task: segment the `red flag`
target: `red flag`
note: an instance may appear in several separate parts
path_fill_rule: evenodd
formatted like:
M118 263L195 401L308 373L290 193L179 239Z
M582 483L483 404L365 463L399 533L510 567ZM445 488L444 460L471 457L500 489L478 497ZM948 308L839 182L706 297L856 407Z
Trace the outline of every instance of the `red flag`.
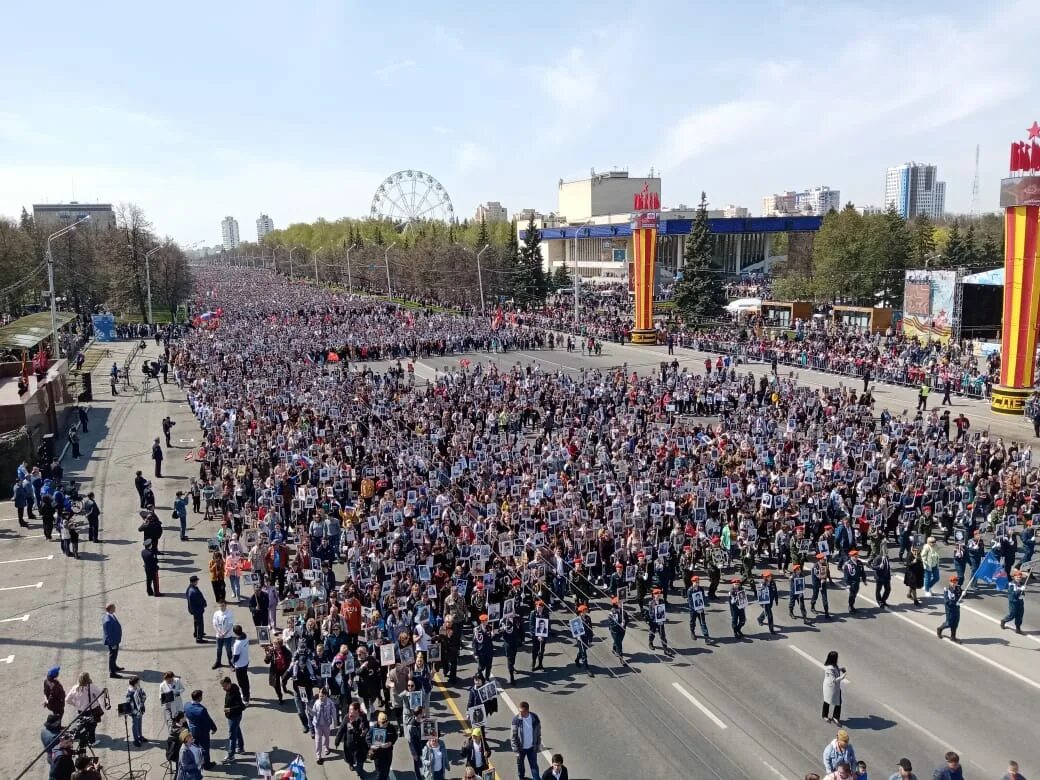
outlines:
M1031 152L1030 169L1034 171L1040 171L1040 145L1034 140L1031 146Z

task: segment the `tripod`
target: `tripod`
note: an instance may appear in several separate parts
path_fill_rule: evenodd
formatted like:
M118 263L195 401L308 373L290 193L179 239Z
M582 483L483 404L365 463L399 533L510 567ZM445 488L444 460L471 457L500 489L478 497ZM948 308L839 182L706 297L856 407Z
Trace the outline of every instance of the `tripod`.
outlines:
M124 710L127 705L119 705L119 709L124 721L126 751L128 759L128 777L133 778L132 754L130 748L130 741L129 719L131 716L129 712Z

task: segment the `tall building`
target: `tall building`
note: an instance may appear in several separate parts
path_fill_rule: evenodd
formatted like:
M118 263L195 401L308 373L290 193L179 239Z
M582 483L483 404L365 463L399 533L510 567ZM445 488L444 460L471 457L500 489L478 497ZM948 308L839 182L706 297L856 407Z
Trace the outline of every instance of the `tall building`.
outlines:
M841 208L840 190L833 190L827 186L821 186L801 191L796 194L795 206L797 214L824 216L832 209L838 212Z
M909 162L902 165L888 168L886 174L884 205L886 209L891 206L906 219L911 219L919 214L935 219L940 218L945 214L945 182L937 181L937 166Z
M745 218L749 217L749 210L745 207L729 204L721 210L721 216L728 218Z
M73 201L69 203L49 204L33 204L33 221L39 226L56 230L75 222L84 216L90 216L89 226L97 230L114 228L116 224L116 218L111 204L86 204Z
M661 179L655 176L630 178L627 171L620 170L597 173L593 170L588 178L569 182L561 179L558 186L558 214L572 225L580 224L594 217L629 214L633 211L633 197L644 190L661 197Z
M793 191L787 191L787 192L765 196L762 200L762 216L781 216L792 215L796 213L796 207L797 193Z
M273 220L266 214L262 213L256 221L257 239L258 243L262 243L265 236L274 230Z
M508 213L506 208L502 206L500 202L494 201L488 201L487 203L478 205L475 214L474 221L479 222L482 220L489 223L494 222L508 222Z
M231 216L227 216L221 221L222 239L222 245L225 250L230 250L238 248L240 242L239 231L239 226L237 220Z

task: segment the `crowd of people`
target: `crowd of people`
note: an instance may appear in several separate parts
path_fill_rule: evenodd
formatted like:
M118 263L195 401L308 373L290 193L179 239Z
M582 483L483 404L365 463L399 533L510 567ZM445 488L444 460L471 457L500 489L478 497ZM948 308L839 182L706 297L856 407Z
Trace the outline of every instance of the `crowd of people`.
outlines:
M729 364L707 362L703 374L672 362L645 376L618 369L552 373L518 362L508 369L473 355L428 383L416 383L409 361L427 355L549 346L550 323L539 315L482 319L411 310L292 284L264 271L239 272L234 277L201 270L196 279L206 307L222 313L165 345L171 367L202 429L194 509L217 517L208 573L214 606L194 576L185 596L197 643L216 636L216 669L226 659L235 676L223 679L228 762L244 751L241 722L250 702L249 635L259 639L271 687L280 703L291 698L303 731L314 736L316 760L327 760L331 742L360 776L370 760L379 779L389 776L397 740L407 743L417 778L445 778L451 762L429 714L435 681L467 687L465 771L477 779L495 763L482 729L498 707L500 688L543 670L547 645L567 645L584 668L595 634L603 632L622 663L628 631L642 630L668 654L669 615L679 611L708 643L724 630L711 606L722 604L732 636L742 640L749 611L773 632L774 612L786 602L789 619L826 623L834 608L856 612L860 587L871 580L879 609L886 609L898 563L914 606L929 596L944 599L946 629L956 641L961 590L995 550L1009 577L1007 622L1020 631L1024 612L1024 564L1032 560L1038 475L1027 450L980 433L952 429L936 412L879 415L869 390L807 388L777 374L757 379ZM210 735L218 730L197 689L168 719L182 779L194 780L211 764ZM541 724L523 702L511 722L510 747L519 778L560 778L564 759L540 773ZM840 750L824 763L829 778L852 777L858 762ZM937 537L949 546L955 575L941 575ZM461 683L458 665L472 654L478 670L471 682ZM840 702L826 701L823 716L841 724ZM378 357L392 362L383 373L356 363ZM244 601L249 615L249 630L232 613Z

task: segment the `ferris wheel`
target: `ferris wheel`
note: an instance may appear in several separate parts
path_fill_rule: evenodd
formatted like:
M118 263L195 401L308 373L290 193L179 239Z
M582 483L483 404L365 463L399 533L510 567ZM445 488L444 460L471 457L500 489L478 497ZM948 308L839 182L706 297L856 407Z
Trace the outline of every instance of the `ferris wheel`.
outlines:
M430 174L416 170L397 171L382 182L373 195L370 212L371 219L390 220L399 228L405 228L423 220L448 221L454 219L454 209L448 193L440 182Z

